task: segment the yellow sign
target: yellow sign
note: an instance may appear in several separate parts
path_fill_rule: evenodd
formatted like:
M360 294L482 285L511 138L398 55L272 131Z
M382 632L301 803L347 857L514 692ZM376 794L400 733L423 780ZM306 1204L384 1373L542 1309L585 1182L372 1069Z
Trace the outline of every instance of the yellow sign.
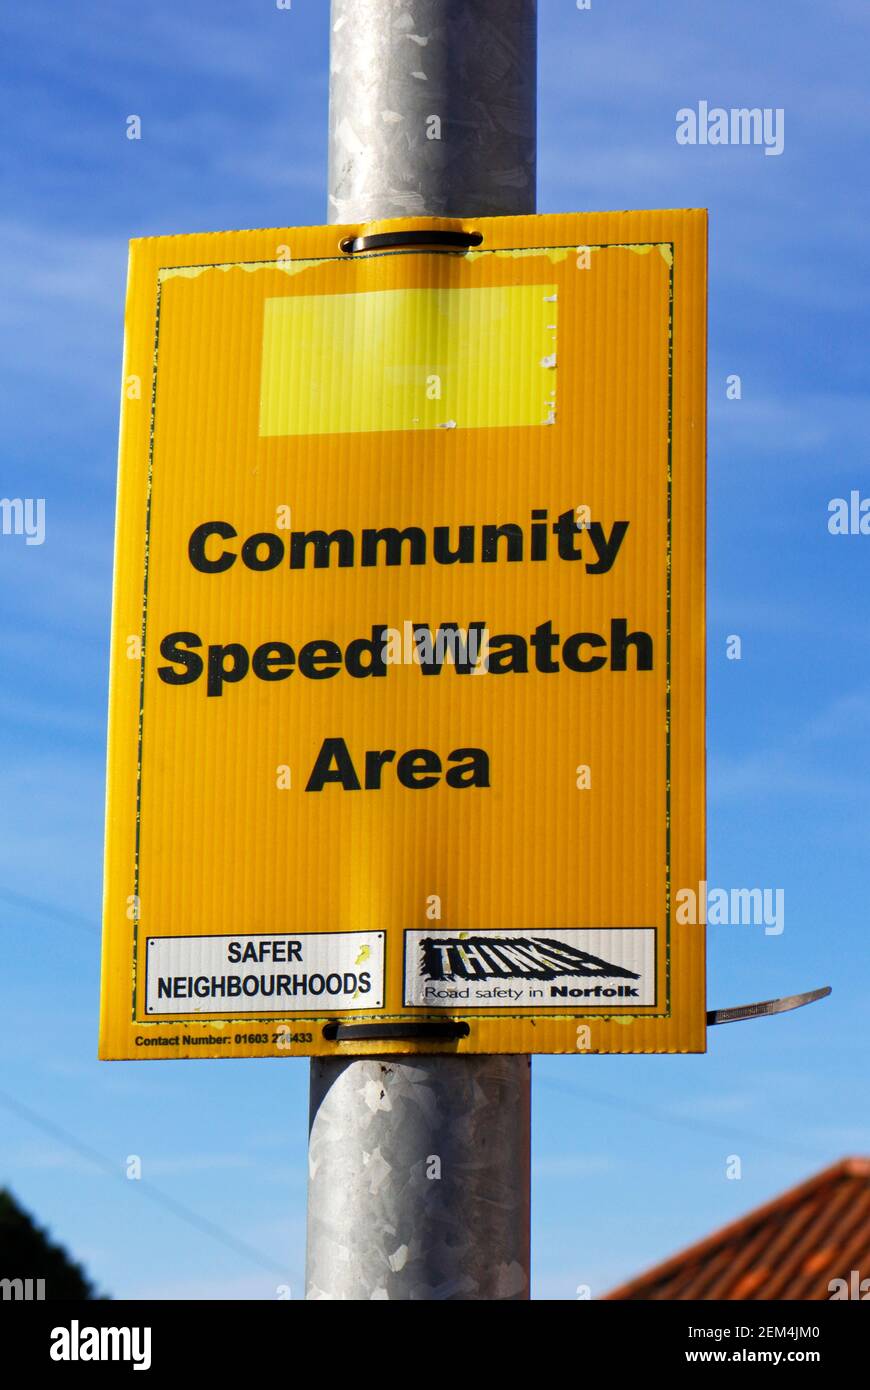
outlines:
M685 1052L705 1049L704 928L676 920L676 893L704 881L704 450L706 215L698 210L380 223L366 233L435 227L477 232L474 250L344 250L359 228L318 227L156 238L132 243L124 370L112 655L101 1041L102 1058L261 1056L381 1052Z

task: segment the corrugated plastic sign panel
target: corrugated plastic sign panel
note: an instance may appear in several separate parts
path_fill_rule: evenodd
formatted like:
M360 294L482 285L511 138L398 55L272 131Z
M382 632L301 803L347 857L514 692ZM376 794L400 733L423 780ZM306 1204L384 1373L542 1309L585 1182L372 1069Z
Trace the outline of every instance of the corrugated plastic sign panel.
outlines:
M384 1052L385 1041L337 1041L334 1025L457 1020L465 1036L447 1041L394 1038L390 1052L691 1052L705 1049L704 927L676 920L676 893L704 882L704 455L706 214L695 210L378 224L377 231L436 225L479 231L483 241L471 252L394 251L347 255L339 243L361 228L316 227L157 238L132 243L126 324L112 656L101 1042L104 1059Z

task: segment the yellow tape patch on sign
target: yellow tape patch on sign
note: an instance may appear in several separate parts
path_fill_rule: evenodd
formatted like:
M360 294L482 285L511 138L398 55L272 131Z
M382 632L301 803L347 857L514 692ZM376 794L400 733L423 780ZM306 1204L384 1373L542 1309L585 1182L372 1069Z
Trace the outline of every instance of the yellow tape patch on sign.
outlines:
M415 248L386 255L340 254L341 228L317 227L147 239L131 246L121 437L112 647L100 1056L107 1058L271 1056L381 1052L692 1052L705 1048L704 929L676 910L704 881L705 214L694 210L474 220L481 244L467 254Z
M399 430L530 426L550 423L555 413L556 319L555 285L535 284L462 289L430 288L380 290L329 296L284 296L267 299L264 316L260 432L264 437Z

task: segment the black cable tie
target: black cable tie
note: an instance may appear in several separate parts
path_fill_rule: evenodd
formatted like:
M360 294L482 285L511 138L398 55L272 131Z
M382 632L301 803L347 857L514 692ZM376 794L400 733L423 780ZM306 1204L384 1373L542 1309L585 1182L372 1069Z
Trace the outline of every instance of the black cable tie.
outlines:
M346 238L340 243L342 251L348 254L373 251L408 249L453 250L468 250L481 244L484 237L479 233L432 228L372 234Z
M393 1041L397 1040L420 1041L453 1041L469 1036L470 1028L467 1023L453 1020L416 1022L409 1020L404 1022L355 1024L335 1022L324 1025L322 1031L324 1039L337 1042L354 1041Z

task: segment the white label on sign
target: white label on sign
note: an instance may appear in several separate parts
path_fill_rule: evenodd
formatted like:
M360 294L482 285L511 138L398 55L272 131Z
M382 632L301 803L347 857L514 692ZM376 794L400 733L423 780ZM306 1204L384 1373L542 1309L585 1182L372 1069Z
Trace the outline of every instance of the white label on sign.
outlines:
M585 1006L626 1010L655 1004L655 931L651 928L514 930L510 931L405 931L405 1004L438 1007L460 1013L469 1008L500 1008L507 1011L564 1007L574 1013Z
M175 1014L186 1015L209 1014L228 1016L302 1013L322 1017L342 1010L365 1011L383 1007L384 934L375 932L343 932L337 933L258 934L209 936L147 937L146 1004L148 1015Z

